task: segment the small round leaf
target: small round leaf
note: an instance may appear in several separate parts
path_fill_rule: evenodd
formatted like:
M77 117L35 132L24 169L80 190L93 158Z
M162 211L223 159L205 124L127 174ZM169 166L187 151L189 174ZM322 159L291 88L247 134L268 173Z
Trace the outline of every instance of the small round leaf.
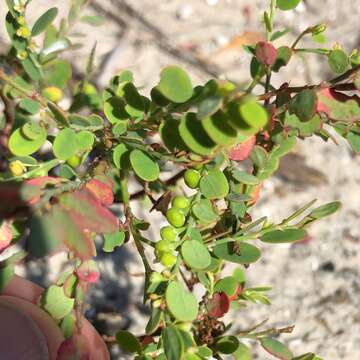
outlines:
M267 351L274 356L279 359L285 360L289 360L293 359L293 355L291 351L283 344L277 340L269 337L264 337L260 339L260 342L263 348Z
M22 130L19 128L12 133L9 140L9 148L11 152L15 155L20 156L24 156L29 155L34 153L42 146L46 139L47 135L46 131L43 127L36 139L30 139L23 135Z
M160 172L158 164L151 158L147 154L140 150L136 149L131 151L130 156L130 162L133 169L137 176L146 181L156 181L159 176L159 172Z
M196 240L187 240L182 244L181 248L181 252L183 257L186 264L193 269L198 270L206 269L211 263L211 259L210 254L206 246L202 243Z
M255 262L259 259L261 254L260 250L256 247L250 244L243 242L236 243L237 251L234 248L234 243L225 243L214 246L213 251L214 255L221 259L223 259L234 263L243 264L249 264Z
M166 303L169 309L172 314L177 320L184 321L192 321L197 318L198 310L198 304L195 296L191 293L185 290L181 284L177 281L173 281L168 285L165 296L166 298Z
M193 89L192 85L191 80L185 71L179 67L175 66L170 66L163 69L160 75L160 81L157 87L161 94L171 101L177 103L182 103L190 99L193 94Z
M207 198L211 200L214 199L220 199L225 197L229 192L229 185L226 177L219 169L214 171L210 171L208 174L201 178L200 183L200 189L202 194Z
M44 293L41 300L42 306L50 315L56 319L62 319L72 311L74 304L74 299L68 298L65 294L63 289L61 286L51 285Z
M349 65L349 60L348 56L344 51L339 49L332 50L328 58L328 62L330 67L333 72L337 74L341 74L345 72L347 69Z
M134 335L129 332L125 330L119 330L116 334L116 340L119 345L123 351L131 353L140 353L142 349L141 350L141 345L139 341Z
M65 128L58 133L54 141L53 146L53 152L56 158L63 160L66 160L70 158L75 155L78 149L78 144L77 137L74 131L69 128Z

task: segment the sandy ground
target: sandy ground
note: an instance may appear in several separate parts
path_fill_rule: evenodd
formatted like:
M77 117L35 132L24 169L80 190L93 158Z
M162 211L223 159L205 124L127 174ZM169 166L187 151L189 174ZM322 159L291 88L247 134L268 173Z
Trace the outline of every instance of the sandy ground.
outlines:
M266 215L275 220L284 217L296 208L315 198L321 203L337 199L343 202L343 210L331 218L313 225L310 230L312 240L307 244L272 246L262 246L263 259L247 270L250 286L273 285L271 306L253 305L246 309L231 313L237 328L245 329L267 318L269 326L296 325L293 334L281 337L298 354L313 350L327 360L354 360L360 358L360 279L359 275L360 245L359 211L360 195L360 159L355 157L348 145L340 141L340 145L326 144L317 138L300 142L296 152L304 157L293 155L283 162L278 176L266 182L261 202L254 210L254 217ZM133 70L138 85L146 92L156 83L160 69L167 64L180 64L191 73L196 84L215 76L223 76L240 83L248 79L249 58L240 46L261 36L259 19L267 1L243 0L144 0L120 1L100 0L92 2L85 14L102 13L106 19L105 24L94 29L85 24L79 24L74 30L84 33L83 37L76 38L85 46L71 55L71 60L80 74L85 67L85 60L93 44L97 40L98 70L97 84L104 85L115 72L125 69ZM94 320L99 329L111 335L119 328L129 329L140 335L149 310L141 304L142 280L142 268L133 247L130 243L109 257L99 253L103 281L96 287L91 295L88 317ZM279 14L275 21L280 30L288 26L291 32L278 42L279 45L293 40L298 32L308 26L324 21L329 27L327 44L332 45L338 40L348 51L360 44L359 30L360 0L319 0L306 2L295 11ZM326 65L316 56L310 56L307 60L296 58L287 69L275 78L276 86L289 79L292 85L302 85L305 81L316 82L330 76ZM63 257L58 256L42 263L29 263L26 270L29 276L45 285L54 277ZM66 13L68 2L35 0L32 5L32 22L51 4L59 7L61 15ZM112 350L113 359L125 358L115 346ZM0 43L7 43L5 31L1 28ZM145 217L147 203L137 207ZM271 359L263 351L255 359ZM4 18L5 8L3 2L0 6L0 16ZM158 225L163 220L158 216L151 220ZM315 46L309 40L303 46ZM159 235L152 233L154 239Z

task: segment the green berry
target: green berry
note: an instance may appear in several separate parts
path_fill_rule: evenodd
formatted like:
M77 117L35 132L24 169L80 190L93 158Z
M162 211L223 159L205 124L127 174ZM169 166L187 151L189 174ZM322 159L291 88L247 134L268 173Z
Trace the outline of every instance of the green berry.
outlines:
M197 188L201 177L200 173L198 171L191 169L189 169L185 171L184 175L184 179L185 183L188 187L193 189Z
M179 209L175 208L169 208L166 213L166 217L169 223L173 226L177 228L182 227L185 223L185 216Z
M171 226L165 226L161 228L160 231L161 238L170 242L174 242L175 241L177 237L177 233L175 229Z
M190 205L190 201L187 197L183 196L175 196L172 202L172 206L179 209L185 209L189 207Z
M155 244L155 248L158 253L167 252L172 251L173 250L170 242L166 240L160 240Z
M162 265L164 265L166 267L171 267L176 264L177 261L177 257L174 255L170 253L164 253L161 257L160 261Z

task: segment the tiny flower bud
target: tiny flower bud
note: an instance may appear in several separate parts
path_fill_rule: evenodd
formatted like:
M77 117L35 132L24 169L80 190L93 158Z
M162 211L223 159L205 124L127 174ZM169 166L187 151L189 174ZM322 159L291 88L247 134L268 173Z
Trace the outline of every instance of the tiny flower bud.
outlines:
M31 32L29 28L25 26L21 26L16 32L16 35L23 38L29 38L31 36Z
M276 49L271 43L263 41L261 41L257 43L255 50L256 59L262 64L268 67L272 66L275 62L277 57L277 51Z
M327 30L325 29L327 28L325 24L324 23L320 23L322 24L319 24L313 27L311 31L314 36L322 33Z
M16 55L19 60L24 60L26 59L28 55L26 51L25 50L21 50L17 52L17 55Z

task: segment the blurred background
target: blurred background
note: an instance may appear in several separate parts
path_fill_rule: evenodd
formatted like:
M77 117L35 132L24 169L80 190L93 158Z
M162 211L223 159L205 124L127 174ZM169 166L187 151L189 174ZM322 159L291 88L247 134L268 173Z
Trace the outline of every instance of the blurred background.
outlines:
M318 204L335 200L343 201L342 211L310 227L311 237L305 242L293 245L262 246L263 258L247 270L248 286L272 285L271 298L273 305L253 305L245 309L233 311L227 319L234 321L236 330L246 329L268 318L268 326L280 327L295 324L294 333L281 337L296 353L315 352L327 360L337 359L352 360L360 358L360 180L360 160L338 136L339 146L325 143L320 139L308 139L301 142L293 153L285 157L276 176L266 182L261 200L253 210L254 218L266 215L274 221L282 219L292 211L313 199L318 199ZM72 62L76 77L84 73L88 56L93 45L97 41L95 85L102 87L116 73L127 68L135 73L135 82L145 95L157 81L160 69L169 64L179 64L191 74L195 84L204 82L213 77L223 77L241 83L249 79L249 55L243 50L242 45L255 43L263 37L262 13L270 1L260 0L91 0L83 15L98 15L96 28L83 21L75 25L73 41L83 46L65 56ZM141 336L149 311L142 303L143 269L131 242L110 255L99 252L98 256L102 273L102 281L91 291L87 315L103 334L112 335L120 328L129 330ZM304 0L295 11L278 12L275 21L277 30L290 29L289 33L276 42L276 46L289 45L304 28L323 22L328 26L325 43L320 45L307 38L303 47L331 47L338 41L347 51L360 46L360 0ZM274 76L274 85L279 86L284 82L290 82L292 86L318 82L331 76L326 61L316 55L294 58L287 68ZM58 255L51 258L35 262L31 261L17 271L46 286L54 280L64 263L64 256ZM67 15L69 1L33 0L29 7L29 24L33 23L50 6L57 6L61 15ZM155 241L158 237L157 229L165 222L161 216L155 215L150 219L154 228L151 236ZM0 52L7 52L8 41L3 20L0 32ZM136 205L139 217L145 218L151 203L139 201ZM114 345L111 350L113 359L125 359ZM261 349L253 359L270 359ZM4 20L6 7L4 0L0 5L0 16Z

